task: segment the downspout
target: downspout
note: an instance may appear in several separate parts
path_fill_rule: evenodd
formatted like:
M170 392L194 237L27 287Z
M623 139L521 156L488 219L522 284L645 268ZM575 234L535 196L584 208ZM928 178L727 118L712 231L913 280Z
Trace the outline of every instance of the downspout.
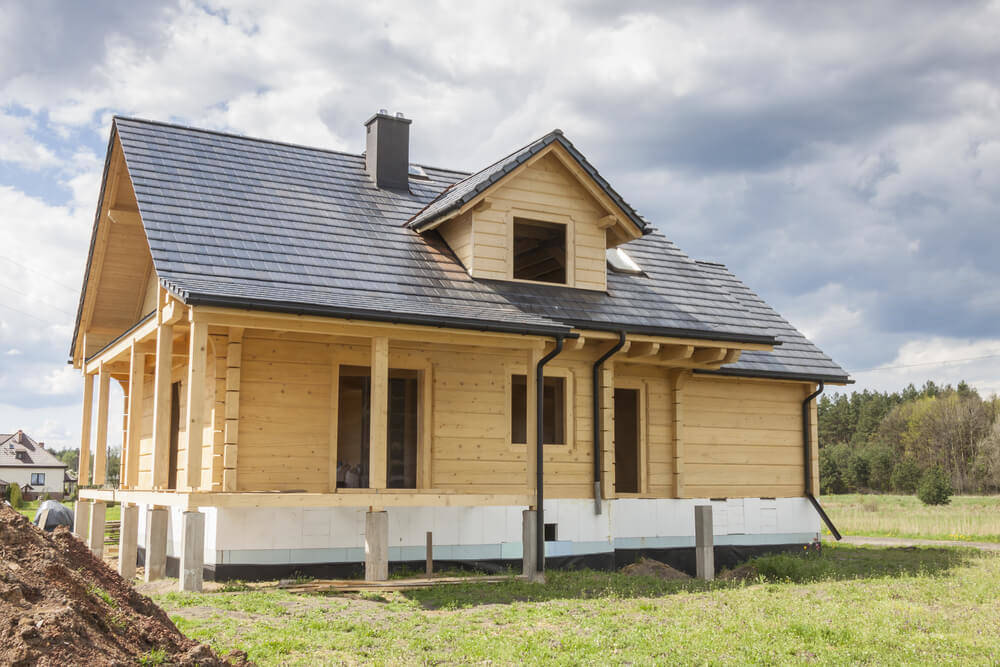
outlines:
M601 421L600 390L600 374L603 363L615 354L624 346L626 339L626 331L619 331L619 341L613 346L593 364L592 387L593 463L593 474L595 514L600 515L602 511L602 500L600 484L601 478L600 444L602 425Z
M544 380L544 366L561 352L563 347L564 337L559 335L555 340L555 345L554 349L538 361L536 368L536 536L537 572L543 572L545 568L544 564L545 554L544 514L543 433L544 401L544 392L543 388Z
M805 477L805 495L837 541L841 540L842 536L834 525L829 517L812 493L811 437L810 412L810 403L824 391L824 382L820 381L817 390L804 399L802 406L802 415L804 450Z

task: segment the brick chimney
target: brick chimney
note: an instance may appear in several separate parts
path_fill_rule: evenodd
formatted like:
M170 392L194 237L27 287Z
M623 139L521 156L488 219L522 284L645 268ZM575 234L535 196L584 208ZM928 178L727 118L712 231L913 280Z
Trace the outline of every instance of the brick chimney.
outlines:
M38 448L44 449L45 447L45 443L42 441L40 441L36 444L40 447Z
M401 112L392 117L385 109L381 109L366 122L366 171L379 189L408 191L409 153L409 126L412 121L404 117Z

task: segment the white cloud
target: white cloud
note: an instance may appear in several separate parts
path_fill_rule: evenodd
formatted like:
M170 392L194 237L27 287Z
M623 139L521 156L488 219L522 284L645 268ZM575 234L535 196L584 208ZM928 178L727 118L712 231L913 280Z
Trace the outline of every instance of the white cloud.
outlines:
M859 389L869 387L901 388L911 383L920 386L931 377L938 384L950 383L954 385L964 379L984 396L1000 393L1000 339L977 340L934 337L921 340L913 340L901 345L892 361L873 369L865 369L855 374Z

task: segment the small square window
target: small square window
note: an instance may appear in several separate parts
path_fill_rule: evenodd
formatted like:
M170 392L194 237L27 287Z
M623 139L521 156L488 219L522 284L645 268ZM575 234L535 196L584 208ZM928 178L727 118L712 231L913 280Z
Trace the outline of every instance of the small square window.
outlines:
M516 218L513 223L513 275L514 279L563 284L567 284L567 253L566 226L563 224Z
M545 377L543 381L543 444L565 444L566 402L566 382L564 377ZM528 440L527 427L527 375L511 375L511 442L517 444L526 444Z
M33 486L45 486L45 473L31 473L31 479L30 484Z

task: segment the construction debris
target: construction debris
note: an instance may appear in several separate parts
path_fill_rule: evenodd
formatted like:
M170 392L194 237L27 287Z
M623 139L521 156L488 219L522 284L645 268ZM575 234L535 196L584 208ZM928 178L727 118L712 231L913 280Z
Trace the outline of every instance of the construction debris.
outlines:
M0 506L0 665L136 664L143 661L159 664L204 665L245 664L246 654L234 654L223 660L207 646L185 637L162 610L147 597L139 594L113 570L99 560L63 526L48 534L38 529L25 517L9 507Z

